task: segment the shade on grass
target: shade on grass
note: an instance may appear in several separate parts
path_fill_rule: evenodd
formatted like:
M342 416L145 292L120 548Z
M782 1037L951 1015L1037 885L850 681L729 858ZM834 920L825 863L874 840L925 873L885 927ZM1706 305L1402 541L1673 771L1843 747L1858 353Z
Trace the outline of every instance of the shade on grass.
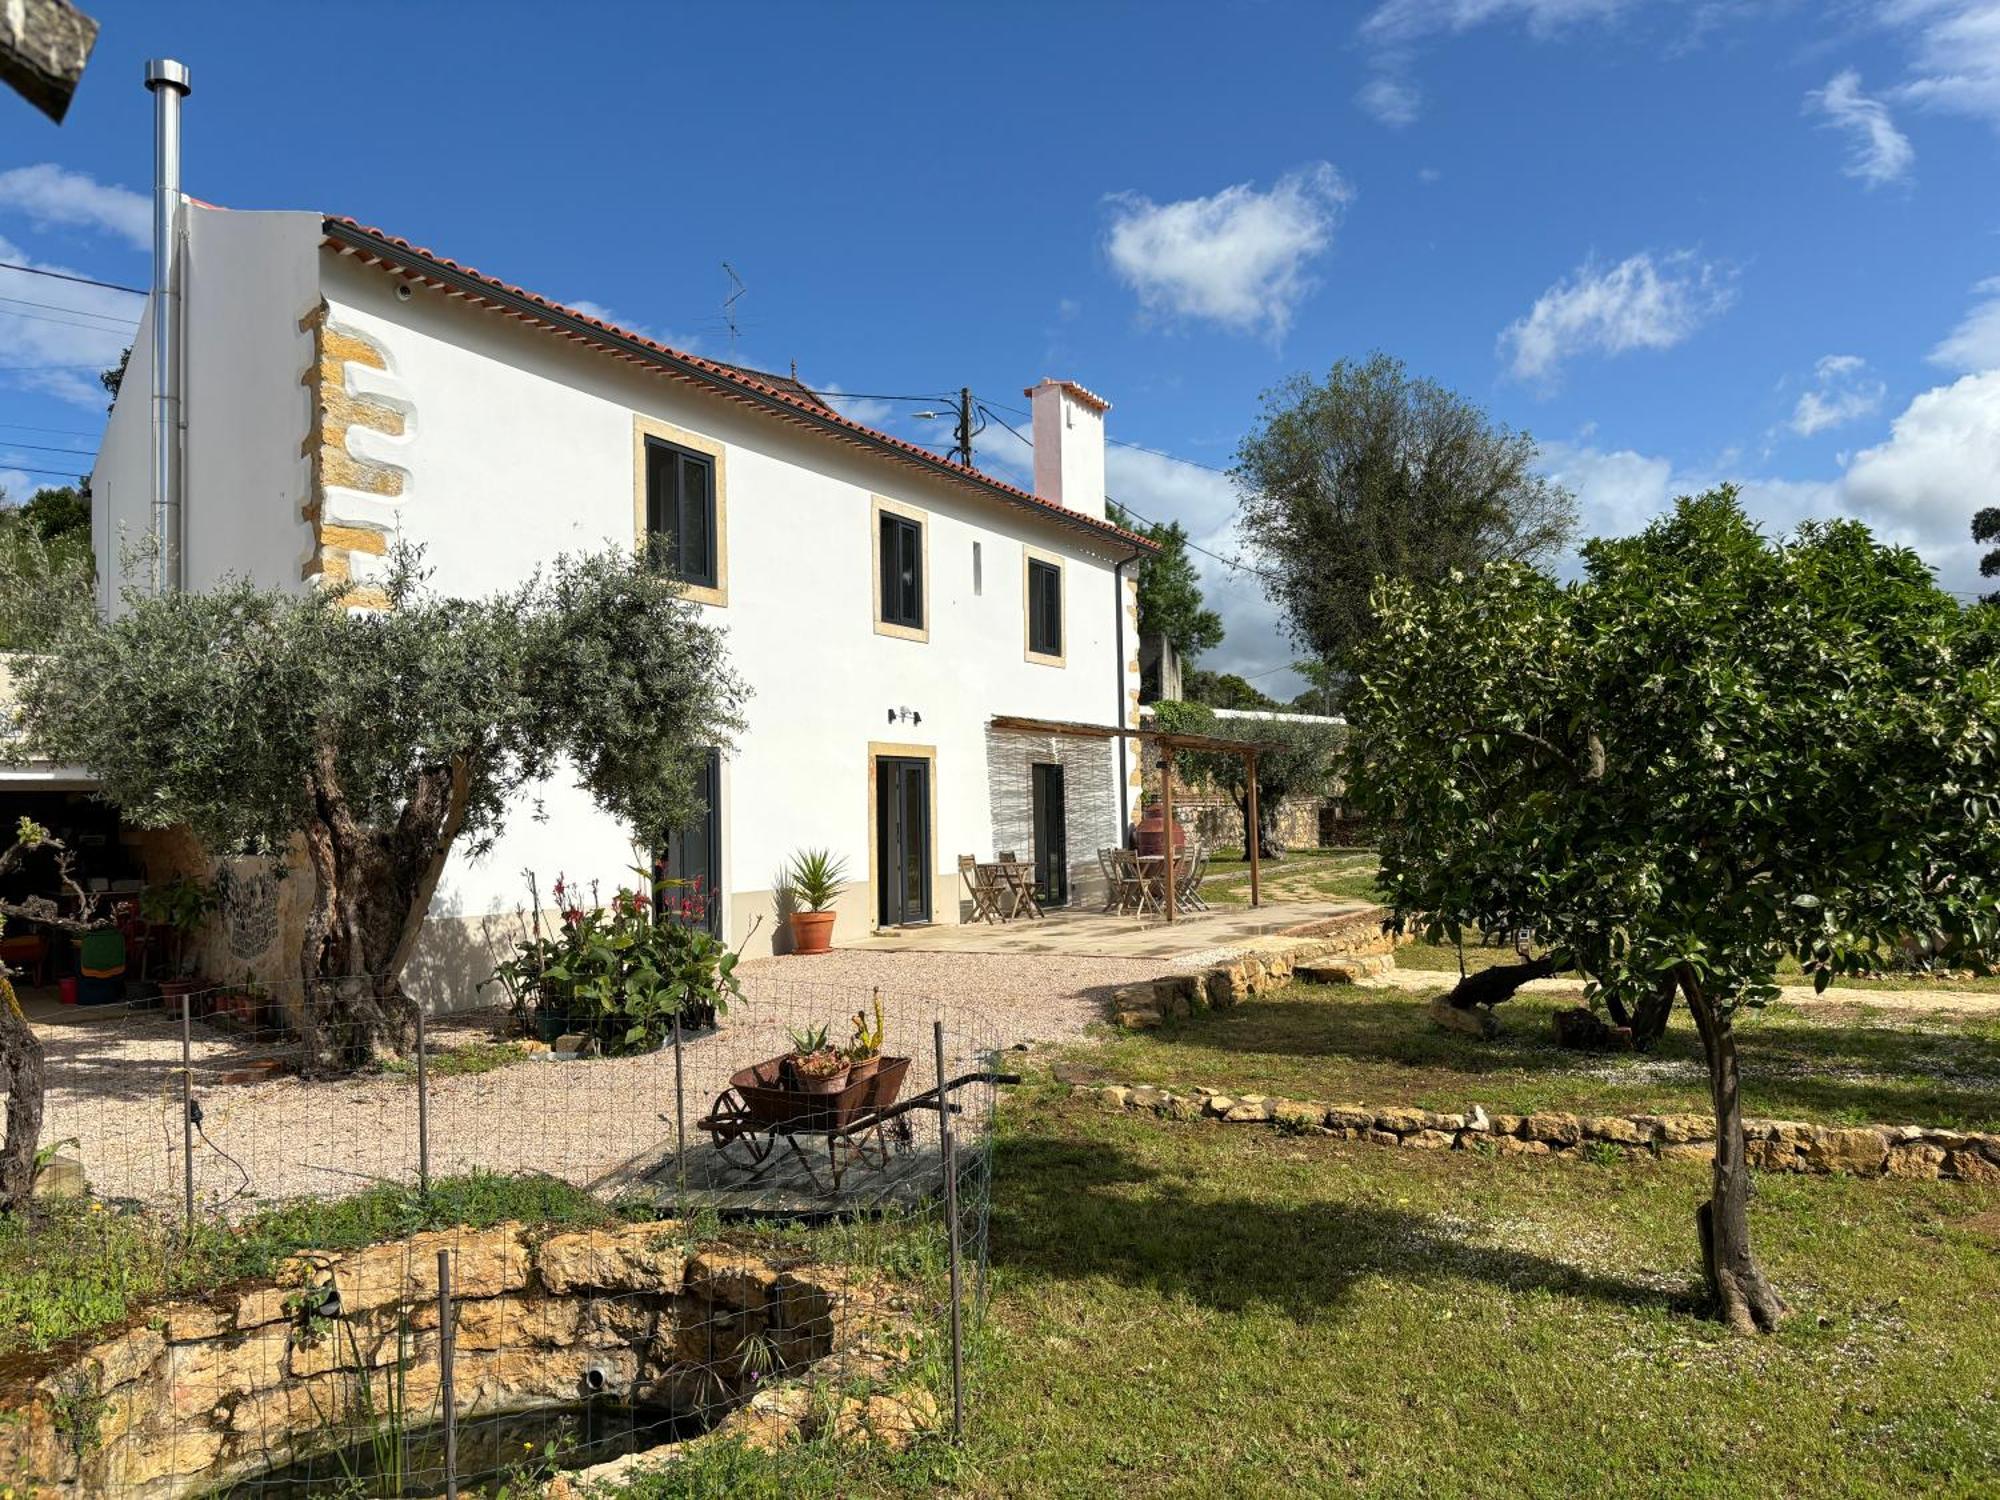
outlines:
M1426 993L1296 984L1241 1005L1170 1022L1158 1031L1117 1037L1073 1054L1082 1065L1115 1082L1268 1094L1308 1100L1462 1110L1474 1103L1506 1113L1558 1110L1589 1114L1708 1112L1707 1076L1692 1028L1682 1014L1651 1054L1591 1054L1557 1048L1551 1038L1550 1014L1577 1001L1574 995L1523 994L1499 1009L1505 1034L1490 1043L1440 1029L1428 1018ZM1775 1005L1745 1014L1739 1026L1745 1107L1753 1115L1831 1124L1887 1123L2000 1130L2000 1018L1948 1017L1816 1002L1805 1006Z

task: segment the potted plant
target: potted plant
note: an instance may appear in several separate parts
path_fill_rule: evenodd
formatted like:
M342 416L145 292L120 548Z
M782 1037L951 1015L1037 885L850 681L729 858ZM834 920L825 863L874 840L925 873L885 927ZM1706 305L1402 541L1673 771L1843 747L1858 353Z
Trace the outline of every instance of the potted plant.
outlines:
M873 1077L883 1064L882 1049L885 1024L878 988L873 997L872 1023L868 1009L856 1011L852 1019L853 1035L844 1052L850 1063L850 1081L858 1082Z
M849 1085L851 1065L841 1050L827 1044L828 1027L822 1026L789 1032L794 1049L784 1059L785 1071L792 1089L798 1093L811 1096L838 1094Z
M818 954L830 951L830 938L836 915L831 908L838 897L846 872L845 861L824 849L807 849L796 856L788 876L790 891L797 907L789 916L794 954Z
M214 885L191 876L153 884L139 894L139 913L150 926L165 928L168 936L164 958L165 975L159 981L162 997L171 1002L202 987L202 983L192 972L192 959L188 952L189 942L218 902Z

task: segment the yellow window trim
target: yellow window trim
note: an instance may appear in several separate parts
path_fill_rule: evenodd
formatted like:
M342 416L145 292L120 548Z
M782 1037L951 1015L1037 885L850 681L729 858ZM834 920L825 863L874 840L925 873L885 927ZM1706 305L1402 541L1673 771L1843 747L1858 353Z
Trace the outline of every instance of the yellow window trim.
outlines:
M728 606L727 454L721 443L666 422L635 414L633 426L633 479L635 544L642 552L648 544L646 439L655 438L711 457L714 473L713 495L716 560L716 586L685 585L684 594L693 601L718 607Z
M920 508L873 494L869 532L872 586L869 608L876 635L928 643L933 594L929 547L929 514ZM921 539L920 586L922 625L913 627L886 622L881 618L883 591L881 546L881 519L886 513L913 521L918 525Z

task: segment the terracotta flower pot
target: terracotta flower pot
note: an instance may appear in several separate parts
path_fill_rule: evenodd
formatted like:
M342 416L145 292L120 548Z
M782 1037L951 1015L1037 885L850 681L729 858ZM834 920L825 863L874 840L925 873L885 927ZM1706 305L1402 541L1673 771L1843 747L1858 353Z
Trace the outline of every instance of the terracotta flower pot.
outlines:
M802 911L792 913L789 919L793 943L793 952L800 955L821 954L831 951L830 939L836 915L834 911Z

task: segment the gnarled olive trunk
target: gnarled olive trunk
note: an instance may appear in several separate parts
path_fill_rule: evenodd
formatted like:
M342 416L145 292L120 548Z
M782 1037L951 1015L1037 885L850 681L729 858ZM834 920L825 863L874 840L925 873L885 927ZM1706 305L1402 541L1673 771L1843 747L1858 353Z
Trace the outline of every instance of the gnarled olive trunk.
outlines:
M4 1096L8 1116L4 1144L0 1144L0 1212L11 1212L24 1208L32 1195L36 1158L43 1119L45 1083L43 1051L18 1003L10 978L0 969L0 1096Z
M401 975L466 812L470 773L462 758L424 770L395 823L385 827L367 826L353 818L339 783L331 746L322 746L308 783L313 815L304 836L317 890L301 944L302 993L300 1022L309 1066L315 1071L340 1071L405 1053L413 1042L415 1008L400 986Z
M1632 1030L1634 1046L1640 1051L1650 1051L1665 1034L1677 997L1676 982L1669 978L1657 988L1654 993L1630 1011L1614 996L1606 996L1606 1002L1616 1024Z
M1479 1005L1494 1006L1511 999L1523 984L1552 976L1557 970L1552 959L1545 955L1513 964L1495 965L1466 974L1444 998L1456 1009L1469 1010Z
M1746 1333L1775 1331L1789 1310L1756 1261L1750 1245L1748 1213L1751 1185L1740 1103L1738 1054L1730 1018L1716 1009L1691 969L1684 965L1676 973L1702 1042L1708 1065L1716 1128L1712 1197L1697 1211L1705 1272L1717 1314L1735 1330Z
M1236 798L1244 830L1244 851L1247 859L1253 832L1258 842L1258 854L1261 861L1282 860L1287 854L1286 846L1277 838L1275 823L1277 812L1274 802L1282 799L1266 799L1260 796L1257 829L1252 830L1248 792Z

